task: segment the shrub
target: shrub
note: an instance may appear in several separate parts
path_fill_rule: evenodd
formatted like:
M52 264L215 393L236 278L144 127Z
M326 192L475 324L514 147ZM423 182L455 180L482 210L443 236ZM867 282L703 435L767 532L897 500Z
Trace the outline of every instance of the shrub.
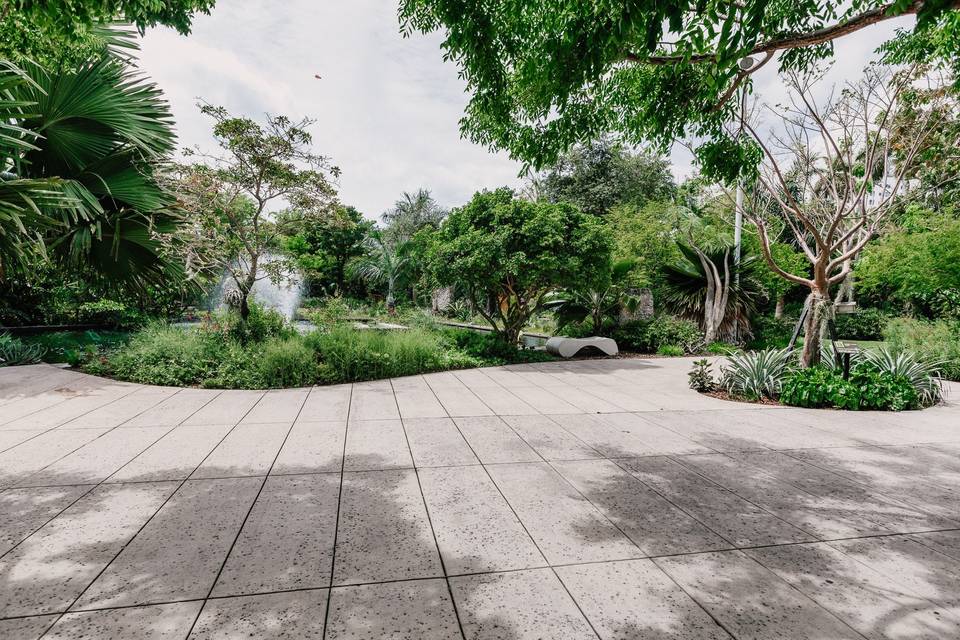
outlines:
M718 355L728 355L737 351L738 349L735 345L723 342L713 342L707 346L706 351L711 354Z
M713 377L710 363L706 358L694 361L692 370L688 374L690 388L699 392L706 392L713 391L716 387L716 383Z
M748 347L754 350L773 349L782 349L787 347L796 321L784 318L777 319L772 316L758 316L753 319L753 339L748 343Z
M349 382L408 375L460 366L476 366L480 362L462 353L448 353L449 347L438 334L420 329L401 331L358 330L344 326L339 326L326 333L314 332L306 336L306 341L318 354L325 367L321 370L325 381Z
M657 352L662 346L671 345L679 347L683 353L694 353L700 350L702 343L702 334L698 326L694 322L665 315L661 315L650 319L636 320L624 323L612 331L612 336L617 342L621 350L645 353Z
M288 338L275 338L268 341L263 345L257 364L258 374L266 387L298 387L313 385L319 377L317 354L300 336Z
M664 356L676 357L683 356L685 352L682 348L676 345L661 345L657 350L656 354Z
M892 410L896 411L918 408L921 404L920 394L907 377L873 369L868 363L856 367L851 373L849 380L845 380L838 371L823 367L815 367L794 372L783 381L780 400L787 405L815 408L828 407L850 410Z
M937 362L942 376L950 380L960 380L960 321L941 320L932 322L906 318L895 318L888 323L884 331L884 338L891 350L897 352L911 352L921 359Z
M905 381L913 389L916 396L916 404L927 406L935 404L942 399L943 390L940 374L940 363L936 361L922 358L913 353L900 351L893 351L887 348L882 348L875 351L869 351L864 353L862 364L858 366L857 370L871 371L882 374L886 374L899 381Z
M77 366L100 352L124 343L129 337L129 333L116 331L88 331L61 331L38 334L29 336L22 339L24 343L40 345L47 350L42 357L44 361L55 363L65 362Z
M198 384L207 378L215 377L224 353L224 345L217 335L198 330L192 331L157 323L149 325L134 335L126 347L113 352L105 364L105 371L121 379L140 383L173 386L188 386Z
M889 319L887 315L878 309L866 308L852 314L838 314L835 318L835 326L838 339L855 340L880 340L883 336L883 331Z
M445 334L456 348L466 355L484 364L498 364L551 361L555 358L544 351L525 349L507 343L495 333L483 333L466 329L445 330Z
M28 344L12 336L8 333L2 333L0 336L0 367L32 364L40 362L47 351L43 346L35 344Z
M845 409L859 409L861 398L858 388L835 371L824 367L813 367L794 371L786 376L781 385L780 400L785 404L802 407L817 408L834 406Z
M722 371L721 384L731 395L756 400L764 397L775 398L779 395L782 381L791 368L793 356L785 350L766 349L761 351L740 352L729 355L725 366Z

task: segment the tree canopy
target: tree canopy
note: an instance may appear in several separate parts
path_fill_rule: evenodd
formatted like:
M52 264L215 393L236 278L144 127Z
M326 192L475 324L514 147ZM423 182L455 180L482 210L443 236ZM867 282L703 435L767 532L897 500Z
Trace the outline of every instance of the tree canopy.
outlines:
M478 192L468 204L451 212L437 235L431 262L436 279L442 285L457 285L466 289L475 309L490 321L508 342L515 342L528 318L542 306L548 293L556 288L574 288L592 284L607 273L611 254L611 241L602 220L566 203L529 202L515 198L511 189Z
M918 30L941 28L945 22L955 24L958 0L861 0L853 3L702 0L693 3L683 0L608 2L601 0L543 0L521 3L507 0L467 3L457 0L400 0L400 17L404 33L442 31L445 56L458 64L472 96L460 125L465 136L478 143L502 150L538 169L550 164L569 146L610 132L635 145L649 140L664 145L690 135L710 138L715 146L720 141L734 165L759 160L756 155L737 157L735 143L721 129L733 117L737 100L730 100L740 86L749 86L751 74L778 55L781 70L803 70L831 56L833 40L899 15L918 14ZM915 43L906 48L912 55L935 49L945 52L957 51L960 32L945 31L947 42ZM909 39L913 31L904 31L899 37Z

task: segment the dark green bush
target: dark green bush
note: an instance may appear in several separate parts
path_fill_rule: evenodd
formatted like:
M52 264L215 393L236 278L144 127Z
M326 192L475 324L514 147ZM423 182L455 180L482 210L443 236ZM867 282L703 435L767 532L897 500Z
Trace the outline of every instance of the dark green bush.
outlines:
M838 314L835 318L835 326L838 339L855 340L882 340L883 332L889 317L880 310L871 308L864 308L852 314Z
M242 320L238 313L232 311L217 315L220 323L229 337L244 344L263 341L275 337L289 337L294 331L287 323L284 317L278 312L272 309L267 309L255 304L250 304L250 312L246 321Z
M808 408L835 407L847 409L858 409L860 405L860 394L857 388L835 371L822 367L795 370L786 376L781 384L780 400L785 404Z
M908 378L874 370L867 366L857 366L851 373L849 380L844 380L840 372L824 367L818 367L798 370L787 376L782 384L780 399L784 404L811 408L828 407L851 410L889 410L898 411L918 408L920 404L917 391Z
M748 348L752 350L777 349L787 348L796 320L784 318L777 319L772 316L756 316L752 322L753 338L748 344Z
M107 371L118 378L138 383L177 386L187 386L199 384L205 379L215 377L224 355L224 342L217 334L199 330L192 331L157 323L149 325L134 335L126 346L113 352L108 358Z
M637 320L624 323L612 331L612 336L621 350L643 353L655 353L663 346L674 346L679 348L685 353L695 353L701 350L703 335L697 325L691 321L666 315L660 315L649 319Z
M298 336L289 338L274 338L264 343L257 364L258 373L265 386L274 387L297 387L314 385L318 381L320 374L317 354L302 338Z
M508 344L495 334L478 332L466 329L451 329L444 332L455 347L468 356L476 359L486 364L497 364L551 361L555 358L544 351L524 349Z

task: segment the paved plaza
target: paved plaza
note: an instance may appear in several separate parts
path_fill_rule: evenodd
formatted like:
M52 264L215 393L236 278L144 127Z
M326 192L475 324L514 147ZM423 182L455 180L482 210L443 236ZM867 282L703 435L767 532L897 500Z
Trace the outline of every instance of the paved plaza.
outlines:
M164 388L114 382L44 365L0 369L0 639L364 638L763 639L960 638L960 387L952 386L946 406L902 414L844 413L725 402L694 393L685 386L691 359L621 359L565 362L458 371L358 384L263 392Z

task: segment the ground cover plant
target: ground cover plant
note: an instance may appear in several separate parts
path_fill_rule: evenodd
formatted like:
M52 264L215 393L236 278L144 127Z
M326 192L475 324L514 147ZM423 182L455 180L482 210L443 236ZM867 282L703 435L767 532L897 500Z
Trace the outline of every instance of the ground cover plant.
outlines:
M939 363L906 351L895 351L882 347L876 350L858 352L847 375L833 360L829 352L825 353L821 364L815 367L801 368L796 354L783 348L731 353L721 366L719 379L714 379L708 360L697 360L689 374L689 387L700 392L711 392L721 388L730 398L751 401L777 401L787 405L811 408L829 408L849 410L883 410L898 411L924 408L941 402L943 392Z

